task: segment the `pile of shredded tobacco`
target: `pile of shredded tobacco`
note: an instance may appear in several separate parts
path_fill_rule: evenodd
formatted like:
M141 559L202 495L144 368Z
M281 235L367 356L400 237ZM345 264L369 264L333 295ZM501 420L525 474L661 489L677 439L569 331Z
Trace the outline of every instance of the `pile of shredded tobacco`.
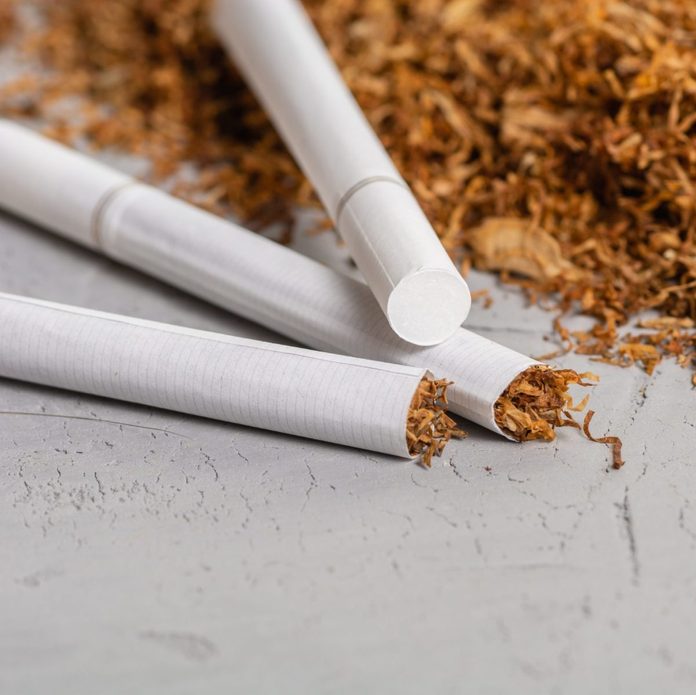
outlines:
M595 319L590 330L572 333L556 320L563 347L621 366L637 363L650 371L667 355L692 368L696 366L696 8L693 0L454 0L305 0L305 4L363 109L434 224L446 248L466 271L470 266L498 272L504 280L519 284L531 299L556 309L559 317L581 313ZM27 78L9 87L0 99L0 114L46 118L49 135L73 144L82 139L97 148L114 147L151 158L153 178L192 202L217 212L234 212L252 225L291 221L297 205L316 204L311 189L207 27L206 0L32 0L44 16L44 29L15 30L14 42L50 72L45 79ZM644 310L655 310L658 323L623 336L622 327ZM65 97L81 97L81 119L65 116ZM183 163L194 163L197 176L179 176ZM8 0L0 0L0 12L9 13Z
M14 28L14 4L13 0L3 0L0 4L0 41L3 41L11 33Z
M586 396L576 405L568 391L569 385L590 386L598 380L597 376L591 373L579 374L572 370L556 370L544 365L538 365L529 368L516 377L497 401L494 407L495 420L502 431L519 441L543 440L552 442L556 437L556 428L569 427L582 430L589 440L610 445L612 449L613 468L620 469L624 463L621 457L622 442L618 437L612 436L596 438L590 433L589 428L594 412L588 411L582 426L573 418L572 413L582 412L586 407L590 396Z
M407 440L409 453L415 457L419 457L423 467L431 468L433 456L440 456L448 442L453 438L460 439L466 437L466 433L457 427L456 422L446 414L447 398L447 389L451 382L444 380L436 380L425 377L421 381L419 387L412 401L407 422Z

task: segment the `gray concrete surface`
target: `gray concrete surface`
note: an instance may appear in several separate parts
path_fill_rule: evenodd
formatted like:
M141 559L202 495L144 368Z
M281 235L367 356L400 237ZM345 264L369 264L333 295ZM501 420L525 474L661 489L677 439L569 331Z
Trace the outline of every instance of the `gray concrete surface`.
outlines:
M627 464L621 472L608 471L608 450L565 431L554 444L513 445L476 427L428 472L408 462L146 408L4 380L0 384L0 692L5 693L353 693L613 693L692 692L696 684L693 627L696 616L696 503L694 499L696 420L687 372L665 363L651 379L639 371L593 366L603 377L593 396L597 433L610 430L624 437ZM271 334L7 216L0 218L0 290L272 340ZM526 309L514 294L495 289L492 309L475 308L471 323L491 337L532 354L547 350L548 314ZM562 364L588 366L575 356ZM492 281L477 275L476 287Z

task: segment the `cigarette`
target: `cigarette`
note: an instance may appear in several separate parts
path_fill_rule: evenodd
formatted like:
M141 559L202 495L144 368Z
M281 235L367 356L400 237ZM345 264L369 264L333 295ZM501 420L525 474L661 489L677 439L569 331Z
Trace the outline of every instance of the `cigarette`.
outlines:
M439 404L446 383L435 381L422 369L376 362L272 344L0 293L0 376L234 423L409 458L420 455L428 466L433 454L440 454L450 437L461 434Z
M448 392L449 410L506 437L515 438L495 420L495 404L517 376L539 362L460 327L445 344L420 348L402 340L393 333L368 287L298 253L117 172L85 156L8 121L0 120L0 206L74 241L316 349L425 368L454 382Z
M212 27L255 93L313 186L396 334L404 340L422 346L439 344L453 335L467 317L472 303L468 287L442 246L431 225L349 91L305 11L297 0L215 0L212 9Z

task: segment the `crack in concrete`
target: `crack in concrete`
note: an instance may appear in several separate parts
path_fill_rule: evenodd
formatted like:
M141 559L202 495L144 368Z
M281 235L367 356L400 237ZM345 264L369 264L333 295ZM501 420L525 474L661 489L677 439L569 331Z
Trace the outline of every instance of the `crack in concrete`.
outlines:
M687 525L686 520L686 506L682 506L680 509L678 519L679 528L686 534L694 541L696 541L696 532Z
M215 482L219 482L219 474L215 466L212 462L213 460L211 456L206 453L200 448L200 452L204 459L204 464L212 469L214 474L214 478Z
M453 528L459 528L459 524L448 517L443 513L431 506L427 506L426 509L441 519L446 523Z
M621 504L616 503L620 513L620 520L622 523L628 547L628 551L631 570L631 575L633 586L639 586L641 575L641 567L638 556L637 547L636 535L633 516L629 498L629 490L626 486L624 498Z
M309 464L305 463L310 479L310 483L305 492L305 500L301 510L303 513L308 503L312 492L312 491L318 487L316 478Z
M189 440L191 437L163 428L158 428L124 422L103 419L96 417L92 418L88 417L58 414L54 414L42 412L18 411L0 411L0 416L14 416L43 417L59 419L65 419L116 425L120 427L127 427L144 430L152 432L161 432L168 435L171 434L180 438Z
M633 409L631 414L629 417L631 425L633 425L638 414L642 408L646 405L648 398L648 390L653 382L653 378L648 376L648 381L639 389L637 394L632 400Z
M98 493L104 501L105 497L105 493L103 485L96 471L94 471L94 477L97 484Z
M247 529L251 516L254 512L253 508L250 503L249 497L247 496L240 490L239 493L240 498L243 500L247 513L246 517L242 523L242 528Z
M250 463L249 459L245 456L233 445L233 447L237 456L241 459L248 464Z
M465 482L471 482L467 478L462 475L454 461L453 457L449 459L448 464L455 476Z

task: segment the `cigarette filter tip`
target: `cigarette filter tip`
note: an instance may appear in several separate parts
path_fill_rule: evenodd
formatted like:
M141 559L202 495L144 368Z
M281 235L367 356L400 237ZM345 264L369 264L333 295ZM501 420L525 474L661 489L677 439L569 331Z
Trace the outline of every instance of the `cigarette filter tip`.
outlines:
M394 288L389 296L387 308L387 317L392 328L399 337L410 343L421 346L430 346L439 344L451 337L467 318L471 305L471 297L467 285L454 275L446 270L426 268L406 277Z
M354 192L346 202L338 216L337 228L383 310L393 331L404 341L419 346L434 346L452 337L468 316L471 305L471 296L468 286L452 262L423 211L407 187L390 181L373 180Z
M216 0L211 9L212 27L246 79L314 187L396 335L408 342L422 347L438 344L452 336L467 316L471 299L465 282L447 254L428 219L369 124L298 0Z

